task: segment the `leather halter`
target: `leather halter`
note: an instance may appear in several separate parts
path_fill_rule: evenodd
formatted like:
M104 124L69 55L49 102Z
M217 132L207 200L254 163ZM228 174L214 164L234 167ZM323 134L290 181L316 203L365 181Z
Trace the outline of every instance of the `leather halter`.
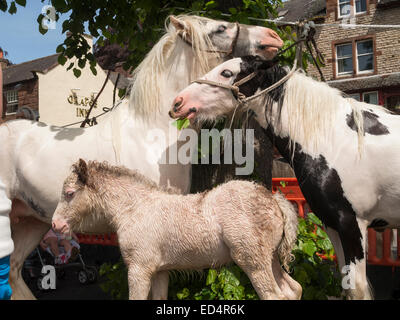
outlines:
M239 105L245 104L246 103L270 92L280 86L288 80L296 71L297 63L297 58L294 63L293 67L290 72L278 81L265 89L251 96L247 97L241 92L239 86L249 81L254 78L257 74L257 72L253 72L244 78L236 82L232 85L228 84L225 84L209 80L203 79L194 80L192 83L206 84L231 90L232 93Z
M233 40L229 49L230 50L218 50L202 49L202 51L213 53L219 53L226 54L226 57L233 57L233 53L236 48L240 33L240 24L236 22L235 21L236 30L236 34ZM178 34L182 40L192 47L193 47L193 43L181 34L183 33L181 32L178 33Z

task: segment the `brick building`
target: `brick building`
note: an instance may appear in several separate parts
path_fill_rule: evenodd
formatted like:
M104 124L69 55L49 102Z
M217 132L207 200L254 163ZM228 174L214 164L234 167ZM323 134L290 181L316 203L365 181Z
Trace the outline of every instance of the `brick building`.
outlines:
M395 112L400 114L400 28L375 28L371 27L353 28L349 27L345 28L333 26L318 26L316 37L318 47L325 56L326 64L322 69L325 78L330 86L340 89L357 100L383 105ZM280 10L280 18L285 21L294 21L302 19L313 19L316 23L333 24L387 25L400 24L400 0L292 0L285 3L285 7ZM319 75L315 67L311 66L308 71L309 75L319 78Z
M33 120L39 120L48 124L60 126L80 121L84 119L90 107L91 102L100 90L106 78L106 72L97 65L97 76L93 75L87 64L80 78L76 78L72 72L66 70L66 66L58 65L58 54L45 57L14 65L9 63L4 57L0 57L0 65L3 81L3 92L2 96L3 110L0 119L0 123L17 118L23 118ZM90 116L95 116L103 112L103 107L112 107L114 86L118 73L113 72L108 83L100 97ZM118 82L118 88L124 88L128 86L128 79L122 74Z

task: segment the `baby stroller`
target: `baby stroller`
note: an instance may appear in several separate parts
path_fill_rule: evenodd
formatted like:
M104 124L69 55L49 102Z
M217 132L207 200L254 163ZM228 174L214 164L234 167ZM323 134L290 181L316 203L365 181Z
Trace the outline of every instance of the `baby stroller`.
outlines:
M22 272L22 276L29 287L40 291L44 291L42 281L45 275L42 274L43 267L50 265L55 268L56 278L58 280L64 279L66 274L66 270L74 268L78 269L77 274L77 280L83 285L96 282L98 277L98 272L96 267L86 265L79 251L75 259L71 259L65 264L55 264L55 257L48 246L45 250L38 246L28 257L25 261ZM75 240L71 240L71 245L79 250L80 246ZM60 252L65 252L64 247L59 247Z

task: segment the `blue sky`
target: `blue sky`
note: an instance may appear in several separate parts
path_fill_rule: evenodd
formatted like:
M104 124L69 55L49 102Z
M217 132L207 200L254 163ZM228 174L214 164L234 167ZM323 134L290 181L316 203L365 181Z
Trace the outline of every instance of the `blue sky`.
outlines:
M50 30L44 35L40 34L38 27L37 18L42 11L43 6L47 4L46 0L43 4L40 0L29 0L25 8L18 6L18 12L14 15L0 11L0 45L8 54L7 58L14 63L20 63L56 53L56 47L63 42L66 34L62 34L62 22L68 17L67 15L61 16L59 21L57 22L55 30Z

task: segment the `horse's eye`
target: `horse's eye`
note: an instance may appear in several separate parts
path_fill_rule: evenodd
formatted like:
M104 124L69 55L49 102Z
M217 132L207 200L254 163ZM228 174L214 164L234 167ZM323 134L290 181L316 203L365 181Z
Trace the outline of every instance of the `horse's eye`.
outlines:
M226 78L229 78L233 76L233 75L232 71L228 70L223 70L225 71L222 71L221 75Z
M65 198L68 200L70 200L74 197L75 193L74 191L69 191L65 193Z
M228 28L224 25L220 25L217 30L217 33L221 33L226 32L224 31Z

